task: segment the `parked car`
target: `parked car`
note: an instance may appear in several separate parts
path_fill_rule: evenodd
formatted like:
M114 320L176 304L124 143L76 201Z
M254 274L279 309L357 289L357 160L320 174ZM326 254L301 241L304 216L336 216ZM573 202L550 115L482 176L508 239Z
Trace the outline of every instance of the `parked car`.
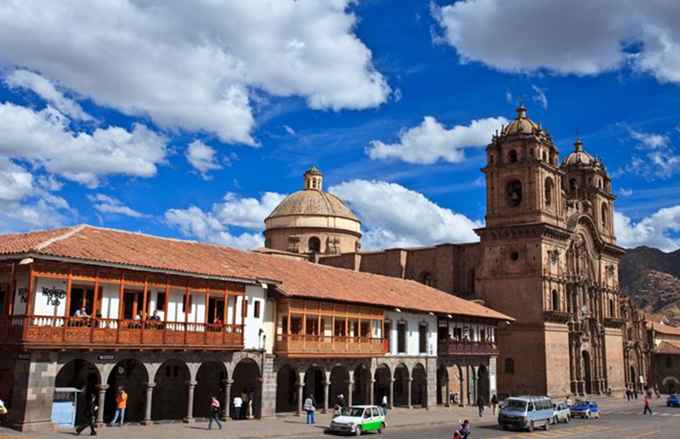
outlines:
M554 415L553 404L549 397L541 396L520 396L507 398L504 402L499 412L498 423L504 431L510 428L528 429L531 433L536 427L543 426L547 432Z
M553 414L554 412L552 423L555 424L562 422L568 423L570 421L571 413L569 406L564 402L559 402L554 405Z
M588 400L577 400L575 404L570 407L571 417L592 418L598 418L599 420L600 414L599 407L596 402Z
M670 394L667 399L666 403L668 408L669 407L680 407L680 395L676 394Z
M376 432L381 433L385 430L386 422L384 412L380 407L372 405L359 405L357 406L352 406L344 410L342 414L332 419L327 432L334 433L347 433L357 435L367 432Z

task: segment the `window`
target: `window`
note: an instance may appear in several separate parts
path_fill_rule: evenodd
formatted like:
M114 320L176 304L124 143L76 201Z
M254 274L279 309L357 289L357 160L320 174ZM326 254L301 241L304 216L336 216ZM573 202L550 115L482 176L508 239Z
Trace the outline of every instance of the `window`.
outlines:
M506 358L504 364L504 369L505 373L510 374L514 374L514 360L511 358Z
M551 294L552 302L552 310L559 312L560 310L560 299L559 294L557 290L552 290Z
M423 272L420 277L420 282L425 285L430 286L434 286L434 282L432 274L428 272Z
M421 323L419 326L419 353L424 354L428 353L427 352L427 345L428 327L426 323Z
M298 316L291 316L291 326L290 330L291 334L295 334L298 335L302 334L302 329L303 325L302 318Z
M578 187L576 178L571 178L569 181L569 186L571 191L573 191L577 190Z
M460 341L462 338L462 330L460 327L456 327L453 331L453 336L455 340Z
M514 163L518 161L518 156L517 151L513 149L514 150L510 150L508 156L508 160L510 163Z
M515 251L513 251L510 253L510 257L512 261L517 261L519 258L519 252Z
M545 180L545 188L544 186L545 194L545 205L547 206L551 206L554 189L554 186L553 179L549 177L548 176Z
M256 318L260 318L261 308L261 302L258 300L254 300L253 305L253 317Z
M308 242L308 246L309 252L314 253L319 253L321 249L321 242L319 238L317 237L311 237Z
M397 325L397 353L406 353L407 326L406 322L399 322Z
M183 313L185 313L190 312L190 311L192 307L192 296L190 293L187 298L186 296L185 299L183 302Z
M391 352L391 325L392 325L390 321L385 321L384 324L384 336L387 347L388 352Z
M166 296L165 292L158 292L157 297L156 310L163 311L165 308L166 300Z
M547 159L547 152L545 151L543 151L542 156L542 160L545 162L549 161Z
M613 299L609 299L609 316L613 318L615 317L615 302Z
M345 332L345 320L336 319L335 322L334 335L337 337L342 337L346 335Z
M508 207L516 207L520 206L522 199L522 183L518 180L511 180L506 186L506 199Z
M608 207L606 203L602 203L601 210L601 223L603 227L606 227L608 222Z

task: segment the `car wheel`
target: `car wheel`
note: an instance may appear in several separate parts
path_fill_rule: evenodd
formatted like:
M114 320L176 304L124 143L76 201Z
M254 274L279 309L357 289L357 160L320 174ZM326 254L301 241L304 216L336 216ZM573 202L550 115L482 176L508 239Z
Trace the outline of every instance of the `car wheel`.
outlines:
M565 423L569 423L570 421L570 417L568 414L565 418Z
M549 424L550 424L549 420L546 420L544 426L544 430L547 431L549 430Z
M360 436L362 433L361 427L357 426L356 429L355 434L356 436Z
M528 429L529 432L533 432L534 430L535 424L534 426L534 421L530 421Z

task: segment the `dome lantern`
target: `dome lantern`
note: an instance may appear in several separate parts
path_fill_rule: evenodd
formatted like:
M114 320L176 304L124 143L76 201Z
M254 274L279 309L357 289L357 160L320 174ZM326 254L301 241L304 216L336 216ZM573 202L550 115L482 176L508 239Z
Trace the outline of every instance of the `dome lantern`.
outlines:
M304 190L314 190L323 191L323 175L319 169L315 166L313 166L304 173Z

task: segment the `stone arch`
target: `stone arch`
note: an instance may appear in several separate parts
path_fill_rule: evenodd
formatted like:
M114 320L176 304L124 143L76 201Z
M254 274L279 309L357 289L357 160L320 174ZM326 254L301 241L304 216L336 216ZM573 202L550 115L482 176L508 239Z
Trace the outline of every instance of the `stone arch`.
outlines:
M518 162L518 154L517 150L513 149L511 149L508 153L508 162L510 163L514 163Z
M181 420L187 416L188 400L188 386L191 381L191 373L189 367L182 359L172 358L162 363L156 372L154 378L155 386L152 393L152 409L151 418L154 420Z
M668 394L677 393L680 389L680 381L676 377L670 376L666 376L662 381L662 387L661 391Z
M244 402L243 407L245 407L245 415L249 417L252 410L252 416L258 419L261 415L262 381L259 367L256 361L250 358L242 358L236 365L232 374L233 379L230 405L233 404L233 398L238 395L242 398Z
M371 403L370 389L371 381L371 372L365 364L359 364L354 370L354 375L353 396L352 400L353 404L367 405Z
M440 365L437 370L437 380L436 403L438 405L449 405L449 374L447 369L444 365Z
M555 289L554 288L551 292L551 307L553 311L559 311L561 310L560 303L560 299L559 292Z
M488 404L490 396L490 384L488 368L484 365L480 365L477 370L477 394L478 398L481 398L484 404Z
M394 370L394 406L408 406L408 396L410 381L410 371L406 364L400 363Z
M584 392L587 394L591 394L593 390L592 383L592 369L591 358L590 354L587 350L583 350L581 354L583 369L582 367L583 372L582 376L584 383Z
M284 364L277 370L277 387L275 413L294 412L297 408L297 403L298 393L296 389L298 378L297 370L291 364Z
M84 359L77 358L68 362L61 367L55 378L55 388L73 387L82 390L82 392L77 401L76 414L76 425L84 421L83 415L87 402L92 395L98 396L98 391L97 387L101 384L101 377L100 372L94 364Z
M196 386L194 392L194 403L193 412L195 417L208 418L211 411L209 405L212 397L215 396L220 402L224 410L225 398L225 384L228 379L227 370L223 363L219 361L208 361L200 364L195 375Z
M349 379L349 372L346 366L338 364L333 367L330 372L329 404L334 404L340 402L340 395L342 395L342 399L346 402L348 401Z
M307 398L308 396L312 396L316 406L319 407L323 405L324 399L325 370L317 364L313 364L306 370L304 378L304 383L303 398Z
M383 397L387 396L389 405L389 396L391 392L392 378L392 373L388 365L383 363L376 368L374 372L374 403L378 404L382 403Z
M312 253L320 253L321 251L321 242L320 238L316 236L313 236L308 239L308 251Z
M125 416L125 421L138 422L144 420L146 399L146 388L149 381L149 373L144 363L136 359L129 358L121 360L112 368L107 380L108 388L106 392L104 412L105 419L109 419L113 418L116 406L116 395L118 388L122 388L128 394L127 406Z
M554 187L555 187L552 177L549 176L545 178L544 191L545 192L544 197L545 205L547 206L551 206L553 202Z
M522 182L518 178L514 178L507 181L506 186L506 203L508 207L518 207L521 205L523 196Z
M426 409L427 405L427 372L425 366L421 363L416 363L411 372L411 406L420 406Z

